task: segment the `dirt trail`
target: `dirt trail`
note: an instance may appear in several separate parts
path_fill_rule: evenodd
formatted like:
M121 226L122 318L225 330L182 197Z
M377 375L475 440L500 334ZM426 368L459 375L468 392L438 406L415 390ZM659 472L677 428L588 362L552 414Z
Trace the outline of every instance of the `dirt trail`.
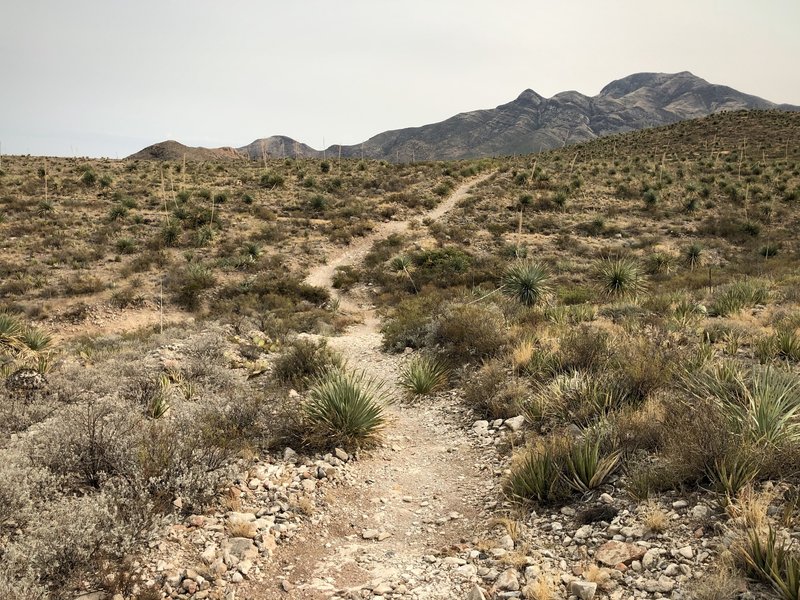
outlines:
M290 542L279 547L264 582L241 589L236 598L256 599L283 598L325 599L375 597L442 599L465 597L470 585L468 578L454 570L432 564L432 556L474 537L493 478L472 439L464 432L464 411L452 397L431 402L423 401L414 405L397 402L390 408L391 422L381 447L364 455L350 467L350 484L329 490L321 517ZM341 295L330 287L335 267L360 262L376 240L408 230L409 221L384 223L370 234L312 271L306 282L330 289L339 299L342 309L363 319L341 336L328 339L331 346L341 352L351 366L364 369L393 388L403 357L381 353L377 318L366 298ZM486 175L463 184L425 217L437 219L468 195L470 189L490 175ZM374 534L383 539L364 539ZM286 590L278 584L285 578Z

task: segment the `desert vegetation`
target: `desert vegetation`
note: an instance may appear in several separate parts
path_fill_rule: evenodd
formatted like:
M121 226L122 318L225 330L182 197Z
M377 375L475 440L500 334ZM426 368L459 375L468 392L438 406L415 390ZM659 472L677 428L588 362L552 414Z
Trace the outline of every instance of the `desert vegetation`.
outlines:
M525 418L504 448L500 502L516 515L559 510L612 493L638 503L654 537L670 526L657 507L678 493L703 498L723 515L714 556L720 556L718 591L734 581L788 599L798 595L797 501L800 491L800 302L798 295L800 204L800 119L794 113L734 113L608 138L536 155L453 163L390 164L376 161L296 160L173 162L49 159L4 156L0 185L0 553L0 597L67 598L95 589L143 599L151 592L132 565L174 522L219 507L236 472L287 446L304 453L369 452L391 428L391 402L413 409L454 395L470 411L470 422ZM328 342L364 316L342 308L339 292L366 297L379 313L384 353L409 355L389 388L346 361ZM338 249L352 247L382 224L409 221L408 229L375 240L362 261L335 270L332 289L308 285L306 274ZM425 218L454 188L480 174L485 176L460 203L438 220ZM699 581L688 593L706 594Z

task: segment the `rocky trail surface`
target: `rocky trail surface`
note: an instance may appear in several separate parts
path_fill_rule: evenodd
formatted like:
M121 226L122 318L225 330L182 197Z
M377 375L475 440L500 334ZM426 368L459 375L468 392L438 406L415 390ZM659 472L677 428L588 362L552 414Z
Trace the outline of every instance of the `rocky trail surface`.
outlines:
M413 405L397 401L389 408L390 422L382 447L365 454L347 468L351 485L338 487L327 494L324 520L279 548L269 573L274 577L269 590L253 584L247 592L254 598L273 598L278 588L286 598L343 598L386 595L438 599L461 597L469 587L469 577L457 572L455 577L444 577L430 566L440 560L434 557L471 540L482 517L485 496L492 493L492 467L483 460L473 438L465 435L464 425L468 419L456 402L430 404L424 401ZM373 233L311 271L306 282L331 290L339 299L341 309L362 320L340 336L329 339L329 344L341 353L350 364L393 389L403 357L382 353L378 321L365 296L341 296L331 285L336 267L360 262L375 242L408 229L409 221L383 223ZM482 177L464 183L425 217L436 220L457 204Z

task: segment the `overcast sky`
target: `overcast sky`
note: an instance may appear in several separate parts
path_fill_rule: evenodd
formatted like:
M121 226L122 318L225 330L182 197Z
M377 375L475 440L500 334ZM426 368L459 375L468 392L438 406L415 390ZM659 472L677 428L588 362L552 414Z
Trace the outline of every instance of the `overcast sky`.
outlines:
M381 131L440 121L456 113L506 103L528 87L547 97L570 88L592 96L610 81L640 71L678 72L686 69L703 78L778 102L799 104L800 0L672 0L664 3L639 0L482 0L0 0L0 141L3 153L123 157L164 138L203 146L244 145L256 138L282 133L314 146L358 143Z

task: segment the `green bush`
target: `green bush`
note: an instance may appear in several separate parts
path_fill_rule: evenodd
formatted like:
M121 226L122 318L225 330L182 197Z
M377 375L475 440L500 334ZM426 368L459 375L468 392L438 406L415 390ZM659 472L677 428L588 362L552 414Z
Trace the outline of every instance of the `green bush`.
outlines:
M398 304L390 317L384 321L381 330L383 337L383 349L395 352L401 352L408 347L416 349L424 347L427 339L430 324L442 299L437 295L421 295L403 300Z
M199 263L191 263L184 267L173 271L168 276L166 281L167 287L171 292L174 300L178 305L187 310L195 310L200 306L202 293L215 285L216 277L208 267Z
M322 376L329 370L343 367L343 361L340 355L327 346L327 342L323 339L316 341L312 339L297 338L277 357L273 365L273 375L277 381L301 391L306 389L310 382Z
M450 304L431 326L430 344L438 348L446 359L455 363L462 363L473 360L481 360L498 354L509 341L502 312L495 305L469 304Z

